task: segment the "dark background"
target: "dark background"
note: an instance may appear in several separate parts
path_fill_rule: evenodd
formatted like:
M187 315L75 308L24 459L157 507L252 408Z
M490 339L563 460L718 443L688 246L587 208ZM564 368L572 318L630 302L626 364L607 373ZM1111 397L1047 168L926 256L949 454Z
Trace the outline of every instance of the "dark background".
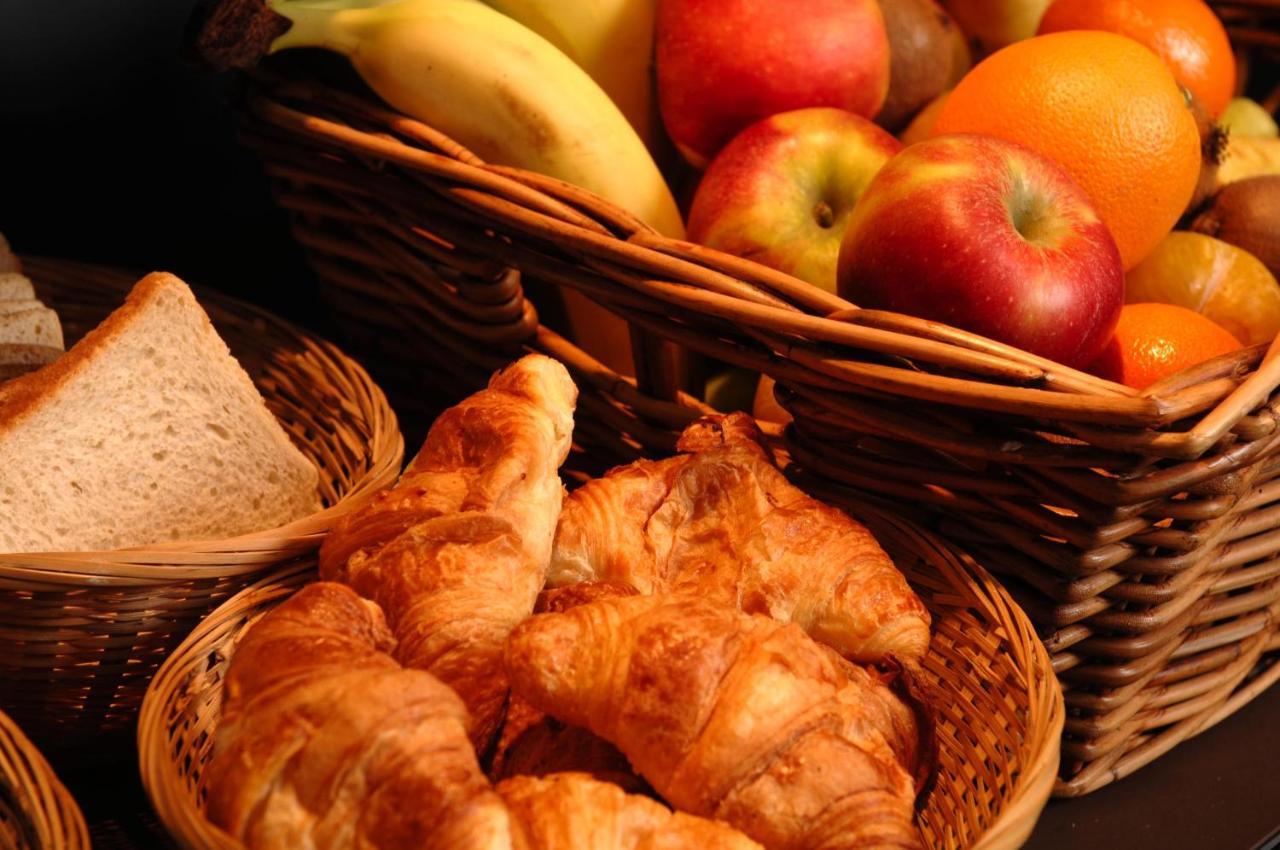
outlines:
M195 283L218 287L328 334L333 327L318 304L315 282L291 238L285 217L272 206L256 160L237 146L234 108L238 81L185 65L179 54L183 30L195 0L0 0L0 227L17 251L93 261L145 270L165 269ZM1051 803L1029 847L1042 849L1077 847L1247 848L1260 845L1280 822L1280 689L1274 689L1234 717L1130 778L1082 800ZM63 766L64 774L95 828L98 847L158 847L163 843L147 812L128 753L121 753L121 765L110 776Z
M286 218L272 207L256 158L237 147L234 110L237 81L232 75L214 75L181 61L182 32L196 0L0 0L0 228L16 251L94 261L146 270L163 270L240 295L307 324L324 324L316 303L315 284L289 234Z

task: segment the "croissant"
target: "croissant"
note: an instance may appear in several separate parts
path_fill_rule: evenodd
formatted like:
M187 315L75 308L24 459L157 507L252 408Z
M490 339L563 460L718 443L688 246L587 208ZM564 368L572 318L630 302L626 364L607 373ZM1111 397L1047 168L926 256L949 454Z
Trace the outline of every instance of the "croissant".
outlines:
M643 796L627 794L617 787L582 774L562 773L540 778L522 776L506 780L497 786L497 791L509 806L525 847L529 850L697 850L763 850L758 844L727 825L669 810L658 802Z
M394 643L379 609L340 584L320 583L308 586L270 612L248 631L233 656L224 688L223 711L207 773L207 813L210 820L253 850L288 848L387 850L418 848L509 850L511 827L507 808L482 775L466 733L467 711L458 696L427 672L404 669L386 653Z
M570 447L576 388L562 364L541 355L528 355L495 375L487 388L440 415L398 485L340 521L321 546L320 571L324 579L344 582L382 607L397 640L396 658L406 666L429 671L461 695L472 717L471 738L479 752L487 749L498 727L507 691L501 660L502 645L511 628L529 614L542 587L564 489L557 472Z
M582 727L567 725L535 708L517 694L511 694L488 774L495 780L522 775L539 776L563 772L585 773L597 779L612 783L627 791L643 792L648 790L647 784L633 773L626 758L611 744ZM592 582L545 591L538 596L535 612L559 612L600 599L636 595L636 591L628 586L615 583Z
M812 636L856 661L879 662L890 656L917 662L928 649L930 619L926 609L870 533L847 515L812 498L790 484L776 467L755 423L745 414L707 416L685 430L677 446L685 454L659 461L638 461L583 485L566 499L555 536L548 576L549 587L595 580L623 581L643 593L688 593L800 625Z
M690 596L603 599L565 612L535 615L511 632L505 657L513 692L566 723L581 725L615 744L661 796L679 810L725 821L772 850L843 850L847 848L918 848L922 844L913 823L916 771L924 757L919 718L879 677L847 662L794 626Z

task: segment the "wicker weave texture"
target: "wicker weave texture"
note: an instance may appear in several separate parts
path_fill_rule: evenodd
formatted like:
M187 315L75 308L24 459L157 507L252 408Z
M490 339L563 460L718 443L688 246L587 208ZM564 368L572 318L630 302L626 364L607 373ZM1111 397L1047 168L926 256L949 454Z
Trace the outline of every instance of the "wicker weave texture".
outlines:
M934 616L934 636L924 666L937 711L940 760L937 784L919 820L929 847L1004 850L1022 845L1046 802L1056 773L1063 713L1060 693L1044 650L1028 620L994 580L971 559L933 535L883 509L852 499L844 503L866 523L908 576ZM220 717L221 684L238 640L256 619L315 575L306 569L290 569L263 580L228 601L201 624L159 670L144 701L137 738L143 783L161 820L178 843L187 850L243 850L242 846L203 818L203 768L211 754L213 733Z
M9 850L89 850L91 844L84 819L75 801L56 776L43 756L10 718L0 711L0 846Z
M395 418L382 393L361 367L333 347L257 308L211 293L199 293L202 304L291 437L319 469L324 511L282 527L221 541L169 544L109 552L0 555L0 681L0 705L48 750L76 748L100 734L131 728L148 681L166 655L208 611L249 583L285 563L307 559L336 519L394 480L403 457L403 444ZM120 304L137 276L98 267L30 258L24 269L59 313L70 341L79 337Z

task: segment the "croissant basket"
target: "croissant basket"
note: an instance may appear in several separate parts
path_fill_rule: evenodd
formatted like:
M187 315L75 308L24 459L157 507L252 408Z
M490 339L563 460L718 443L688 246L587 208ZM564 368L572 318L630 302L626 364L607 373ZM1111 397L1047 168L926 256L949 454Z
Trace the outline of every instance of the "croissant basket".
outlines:
M56 776L43 756L10 718L0 711L0 846L17 850L89 850L91 844L84 819L76 803Z
M834 487L894 500L919 521L973 549L1024 607L1050 652L1070 709L1058 794L1079 795L1128 774L1230 713L1279 677L1277 619L1280 608L1280 431L1277 420L1280 360L1257 346L1209 361L1139 392L951 327L889 312L866 310L762 265L664 237L587 191L531 173L488 165L432 128L389 109L374 96L288 55L270 59L256 72L244 102L245 142L261 154L279 204L286 208L349 341L370 363L389 362L386 374L451 376L450 393L461 396L524 349L543 351L567 364L582 390L577 440L602 464L672 450L676 433L706 408L681 390L678 349L770 375L778 381L778 398L796 419L784 436L795 463ZM577 293L628 321L636 378L620 376L541 323L534 302L551 316L557 290ZM1217 2L1236 43L1258 63L1275 60L1280 3Z
M972 560L938 538L887 511L864 503L848 502L906 574L935 618L931 649L923 663L936 708L940 758L936 785L918 819L930 848L1013 848L1025 841L1046 801L1056 774L1063 714L1060 693L1045 651L1026 618L995 581ZM162 824L185 850L243 850L243 846L205 819L203 781L220 715L222 683L237 643L254 621L315 576L311 571L296 568L282 570L238 594L209 616L162 666L144 700L137 738L142 779Z
M313 563L321 538L337 519L394 480L403 458L403 444L394 415L381 391L360 366L336 349L262 310L214 293L200 293L200 302L295 444L318 467L323 511L287 525L226 540L172 543L106 552L0 554L0 620L4 625L4 640L0 642L0 706L48 751L83 750L84 743L131 727L149 679L165 656L207 612L250 583L286 563ZM27 257L23 267L60 315L70 341L79 338L122 302L138 275L76 263Z

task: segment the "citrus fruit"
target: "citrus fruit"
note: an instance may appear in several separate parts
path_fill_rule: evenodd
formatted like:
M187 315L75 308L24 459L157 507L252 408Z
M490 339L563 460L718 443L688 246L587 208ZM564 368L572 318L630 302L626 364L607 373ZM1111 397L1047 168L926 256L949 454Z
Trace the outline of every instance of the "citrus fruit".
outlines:
M1198 363L1240 348L1241 344L1232 334L1205 317L1186 308L1168 304L1150 303L1127 304L1123 309L1112 340L1091 369L1097 375L1140 390L1159 380Z
M1271 341L1280 331L1280 284L1263 263L1253 255L1231 244L1201 233L1176 231L1167 235L1150 255L1126 274L1126 303L1155 302L1178 305L1202 314L1248 345Z
M1192 196L1200 171L1201 149L1196 123L1173 76L1154 53L1131 39L1101 31L1074 31L1040 36L1010 45L978 64L951 92L933 128L933 134L968 132L991 135L1020 143L1059 164L1081 186L1114 237L1126 269L1136 265L1174 225Z
M1054 0L1039 24L1040 34L1073 30L1103 30L1129 37L1154 51L1169 67L1177 81L1194 92L1214 117L1220 115L1230 102L1235 86L1236 70L1234 54L1222 23L1203 0Z

